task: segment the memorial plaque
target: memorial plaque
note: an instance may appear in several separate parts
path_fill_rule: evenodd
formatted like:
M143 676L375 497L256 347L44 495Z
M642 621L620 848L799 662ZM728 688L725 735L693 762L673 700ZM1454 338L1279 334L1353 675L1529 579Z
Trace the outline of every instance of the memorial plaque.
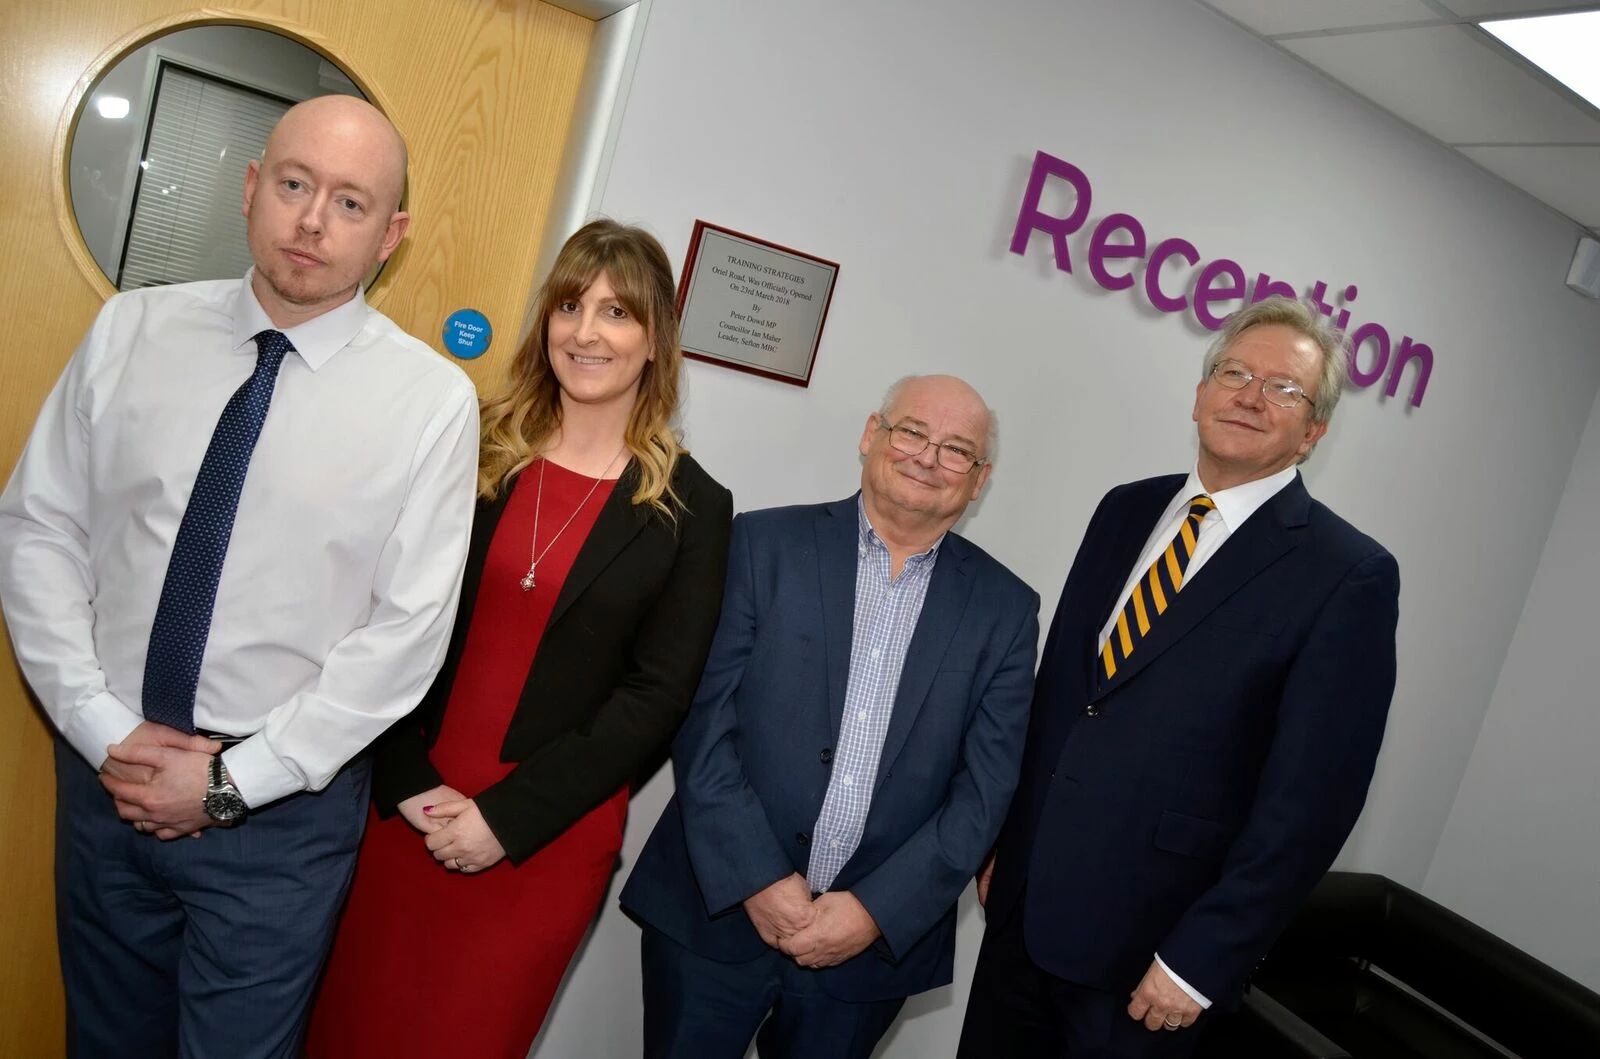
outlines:
M684 355L801 386L808 385L838 270L836 263L697 220L677 295Z

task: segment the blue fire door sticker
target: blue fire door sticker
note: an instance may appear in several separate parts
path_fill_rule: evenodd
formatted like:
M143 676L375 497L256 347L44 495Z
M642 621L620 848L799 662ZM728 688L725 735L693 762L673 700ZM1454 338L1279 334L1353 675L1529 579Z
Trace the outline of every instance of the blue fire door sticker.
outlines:
M472 309L459 309L448 316L443 327L442 340L446 351L461 359L473 359L482 355L489 347L492 337L492 328L488 320L482 313Z

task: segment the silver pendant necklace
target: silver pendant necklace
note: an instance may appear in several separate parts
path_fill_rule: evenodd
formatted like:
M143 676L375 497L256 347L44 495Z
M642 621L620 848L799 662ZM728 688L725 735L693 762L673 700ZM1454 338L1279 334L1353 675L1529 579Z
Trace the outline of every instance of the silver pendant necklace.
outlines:
M554 544L571 524L626 449L626 443L624 443L582 500L563 525L540 551L537 545L538 528L542 503L542 488L546 459L541 457L534 523L530 547L530 567L519 583L523 591L531 591L535 586L536 567Z

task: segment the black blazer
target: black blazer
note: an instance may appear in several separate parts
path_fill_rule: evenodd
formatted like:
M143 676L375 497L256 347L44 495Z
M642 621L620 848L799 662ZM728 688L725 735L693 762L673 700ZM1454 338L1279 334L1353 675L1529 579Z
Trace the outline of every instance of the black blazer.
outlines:
M1310 497L1298 475L1225 541L1108 682L1097 679L1098 635L1160 514L1187 478L1180 474L1117 487L1104 498L1084 534L1041 657L1021 778L1001 837L986 909L991 929L1023 910L1028 955L1041 969L1066 980L1122 995L1133 989L1157 952L1173 971L1223 1009L1236 1006L1247 977L1340 850L1365 801L1395 684L1399 572L1387 550Z
M526 860L663 755L688 708L703 668L720 612L732 513L732 496L686 454L677 461L672 485L685 505L674 525L652 508L631 503L639 476L633 463L619 479L575 559L549 619L500 752L501 761L518 763L506 778L476 795L477 807L514 864ZM444 783L427 754L437 737L464 647L489 546L510 493L509 484L496 499L478 502L455 626L441 672L416 709L374 743L373 795L380 816L395 815L400 801Z

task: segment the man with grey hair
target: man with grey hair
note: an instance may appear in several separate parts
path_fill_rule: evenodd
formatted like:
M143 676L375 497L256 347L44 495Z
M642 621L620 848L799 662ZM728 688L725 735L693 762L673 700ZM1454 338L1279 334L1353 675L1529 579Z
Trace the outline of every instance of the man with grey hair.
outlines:
M956 901L995 839L1018 774L1036 653L1038 595L982 550L951 531L991 475L992 416L972 386L949 376L918 376L897 383L864 425L860 493L840 502L745 513L734 520L722 614L699 691L673 749L676 789L622 894L623 905L642 922L646 1056L655 1059L740 1059L758 1031L762 1055L867 1059L908 996L952 981Z
M1399 579L1391 554L1310 497L1296 469L1325 433L1345 376L1347 356L1342 336L1309 306L1273 297L1232 316L1205 360L1193 410L1200 451L1193 471L1119 486L1102 500L1084 536L1061 597L1040 665L1022 777L996 851L977 881L988 919L958 1054L969 1059L1182 1057L1193 1053L1205 1008L1236 1006L1248 976L1339 850L1363 806L1393 693Z

